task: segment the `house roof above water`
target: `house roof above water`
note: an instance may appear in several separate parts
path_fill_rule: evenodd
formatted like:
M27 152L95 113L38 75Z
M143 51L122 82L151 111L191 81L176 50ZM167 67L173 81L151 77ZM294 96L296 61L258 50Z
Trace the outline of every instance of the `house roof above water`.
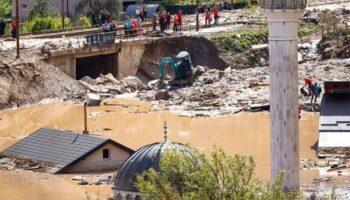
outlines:
M62 172L70 166L83 159L101 147L108 143L110 143L132 154L135 152L131 149L110 139L97 136L75 133L71 132L45 128L41 128L25 138L21 140L4 151L2 153L7 156L28 158L32 160L45 162L53 164L57 169L54 173Z
M320 133L318 147L350 147L350 94L344 93L346 94L324 94L322 100L321 105L320 120L319 131Z

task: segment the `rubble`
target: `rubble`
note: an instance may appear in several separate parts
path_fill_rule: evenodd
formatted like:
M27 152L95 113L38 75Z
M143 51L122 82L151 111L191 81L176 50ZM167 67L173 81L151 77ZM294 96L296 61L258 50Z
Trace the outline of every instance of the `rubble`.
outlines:
M55 166L52 163L35 161L31 159L23 157L13 157L4 155L0 155L0 170L16 170L20 169L33 171L36 172L49 172L53 170L55 170Z

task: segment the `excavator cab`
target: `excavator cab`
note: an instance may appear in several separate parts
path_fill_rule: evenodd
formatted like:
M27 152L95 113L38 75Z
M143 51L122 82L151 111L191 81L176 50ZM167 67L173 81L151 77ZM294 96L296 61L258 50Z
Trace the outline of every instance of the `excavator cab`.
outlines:
M177 55L175 59L171 58L172 57L167 57L160 59L160 64L159 62L160 68L160 84L162 85L164 84L165 70L165 65L170 65L172 69L172 79L170 83L175 85L179 83L180 84L184 84L181 82L186 82L188 78L192 77L194 73L194 71L190 55L187 51L182 51Z
M173 78L175 80L180 80L185 79L192 76L193 74L193 68L191 60L190 55L187 51L181 51L176 57L177 64L178 76Z

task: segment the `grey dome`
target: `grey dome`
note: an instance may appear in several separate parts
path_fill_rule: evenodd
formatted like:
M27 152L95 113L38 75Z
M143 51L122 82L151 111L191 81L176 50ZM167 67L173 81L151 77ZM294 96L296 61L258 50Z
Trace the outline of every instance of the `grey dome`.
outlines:
M151 168L159 172L159 165L160 159L165 150L177 149L187 151L185 152L190 152L190 149L186 146L180 143L168 142L162 143L155 143L147 145L143 147L138 150L127 160L124 163L120 169L117 173L117 177L114 181L112 188L118 190L129 191L134 192L138 192L134 184L137 175Z

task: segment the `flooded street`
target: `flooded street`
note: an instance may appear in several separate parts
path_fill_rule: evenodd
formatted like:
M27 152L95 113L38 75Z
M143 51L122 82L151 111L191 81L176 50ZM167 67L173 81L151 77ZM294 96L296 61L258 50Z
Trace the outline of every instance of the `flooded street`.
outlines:
M211 118L194 118L178 116L165 110L161 107L155 106L135 100L107 100L107 105L99 107L89 107L88 129L91 133L98 134L108 137L135 150L147 144L163 140L163 122L168 121L168 138L172 141L188 144L209 153L214 145L224 149L227 153L253 156L257 164L256 175L261 181L269 180L270 172L269 117L268 112L250 113L241 113L236 115ZM6 148L27 135L42 127L55 128L83 132L83 106L73 105L65 103L35 105L19 109L0 112L0 152ZM300 158L316 159L316 152L311 148L318 139L318 114L304 113L300 121ZM57 181L69 185L73 185L75 189L80 190L86 189L97 195L97 189L84 187L70 182L66 175L55 176L51 175L44 175L52 177L51 181ZM9 181L18 176L16 173L0 171L0 191L4 182ZM302 182L308 182L320 175L314 171L301 172ZM14 187L22 191L22 183L12 183ZM37 195L52 193L50 190L44 191L39 190ZM67 198L63 196L59 199L82 199L78 196ZM41 185L35 182L31 185ZM80 195L80 191L73 194ZM19 172L27 175L28 172ZM60 190L54 195L59 195Z

